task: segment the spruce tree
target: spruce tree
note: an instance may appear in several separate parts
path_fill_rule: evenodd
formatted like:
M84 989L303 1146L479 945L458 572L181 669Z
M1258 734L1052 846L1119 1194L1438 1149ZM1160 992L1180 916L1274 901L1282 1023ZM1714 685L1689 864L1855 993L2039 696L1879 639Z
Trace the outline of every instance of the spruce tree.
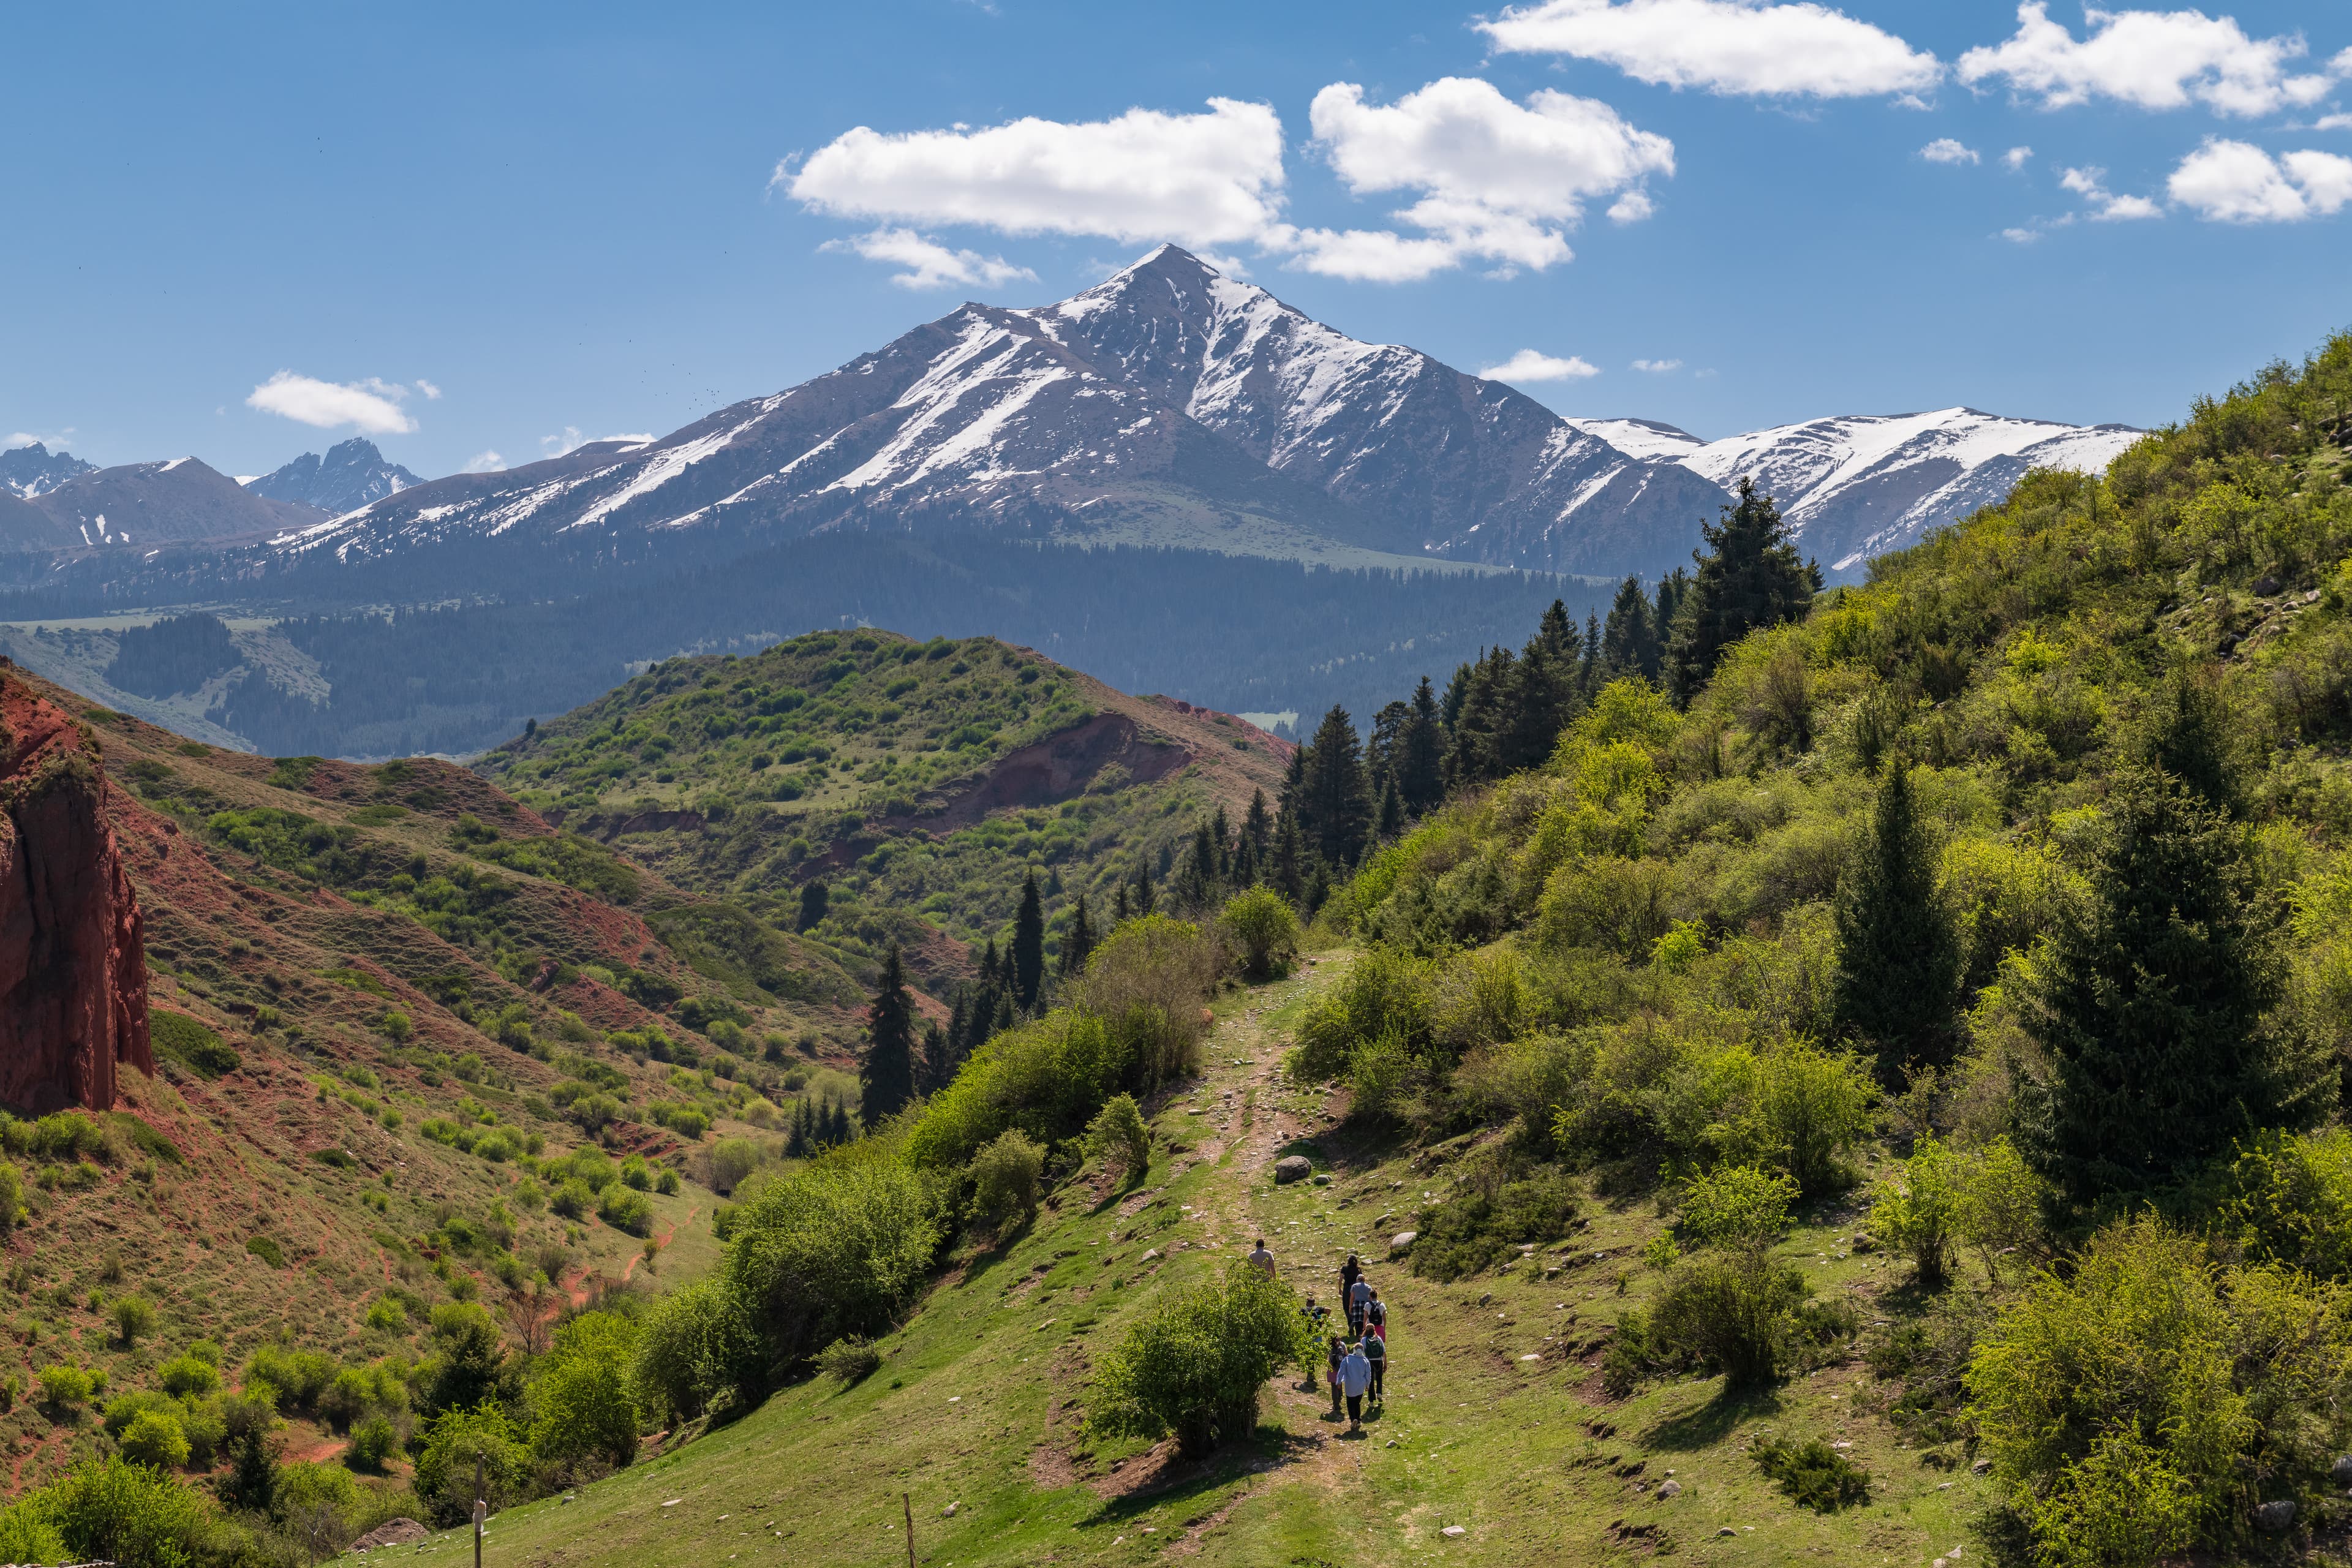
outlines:
M1148 863L1139 870L1134 889L1132 905L1136 916L1148 918L1155 912L1157 899L1152 881L1150 867Z
M2325 1061L2277 1011L2286 983L2273 913L2247 863L2241 831L2207 800L2156 769L2130 769L2109 783L2106 840L2093 875L2089 909L2062 917L2031 996L2027 1026L2048 1058L2047 1076L2027 1079L2019 1090L2019 1147L2030 1163L2053 1184L2063 1205L2080 1213L2110 1197L2138 1195L2178 1184L2240 1141L2269 1128L2308 1128L2333 1109L2336 1087Z
M1890 763L1879 786L1870 829L1851 851L1838 887L1834 915L1838 943L1832 994L1838 1026L1874 1047L1886 1074L1915 1059L1940 1060L1948 1056L1963 961L1955 922L1937 884L1936 849L1920 817L1907 762Z
M861 1120L867 1128L875 1127L908 1104L914 1095L916 1042L913 1005L905 982L903 954L895 942L887 951L877 989L866 1013L867 1047L860 1063Z
M1500 777L1503 773L1504 731L1508 721L1506 703L1517 680L1517 660L1507 648L1490 648L1461 679L1461 703L1450 727L1451 745L1446 760L1444 781L1451 787L1464 787Z
M937 1022L926 1024L922 1032L918 1056L918 1082L920 1092L926 1096L937 1093L952 1079L957 1063L946 1032Z
M1310 848L1325 862L1335 867L1352 867L1367 841L1371 828L1371 805L1357 734L1346 709L1336 705L1322 719L1308 750L1302 795L1301 829Z
M1292 904L1299 903L1304 892L1307 854L1296 814L1286 812L1281 819L1273 852L1271 886Z
M1222 881L1229 876L1233 850L1231 826L1224 805L1220 801L1214 810L1211 830L1211 838L1214 852L1214 865L1211 869L1215 879Z
M853 1140L856 1132L845 1099L833 1101L831 1115L826 1131L826 1142L829 1146L836 1147L847 1144Z
M1392 841L1402 834L1403 827L1403 817L1401 799L1392 781L1383 781L1376 802L1374 834L1375 841L1381 843Z
M805 932L819 923L825 918L829 906L829 888L823 880L813 880L802 886L795 930Z
M1254 789L1252 803L1243 823L1242 839L1254 851L1255 858L1262 862L1272 846L1273 818L1262 789Z
M1427 676L1422 678L1412 700L1412 715L1400 739L1395 776L1403 811L1415 818L1432 809L1443 796L1445 737L1438 705Z
M1737 506L1725 508L1721 522L1701 525L1710 553L1693 552L1698 570L1684 597L1665 658L1666 687L1677 703L1686 704L1709 679L1725 649L1749 632L1802 617L1820 584L1818 569L1802 561L1785 535L1780 516L1771 498L1758 491L1748 478L1738 479Z
M1086 895L1082 890L1076 897L1069 921L1062 941L1059 956L1060 971L1064 977L1072 978L1082 974L1097 940L1090 920Z
M1015 918L1013 936L1009 951L1012 977L1011 990L1021 1011L1034 1009L1041 989L1045 972L1044 948L1045 921L1041 897L1034 873L1027 873Z
M1621 677L1636 676L1654 680L1661 670L1663 652L1653 606L1637 576L1628 575L1618 587L1604 626L1597 681L1601 684Z
M1113 930L1125 923L1130 917L1130 902L1128 885L1123 881L1116 885L1113 915Z
M2148 748L2150 763L2214 808L2233 816L2242 816L2244 806L2241 773L2229 719L2213 684L2200 674L2179 670L2168 680Z

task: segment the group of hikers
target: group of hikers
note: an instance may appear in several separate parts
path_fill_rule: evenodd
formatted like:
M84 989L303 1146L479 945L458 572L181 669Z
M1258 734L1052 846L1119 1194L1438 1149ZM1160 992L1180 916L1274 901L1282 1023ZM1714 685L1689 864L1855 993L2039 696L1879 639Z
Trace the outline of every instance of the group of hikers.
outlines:
M1387 1361L1387 1309L1369 1279L1357 1254L1350 1253L1339 1271L1340 1300L1348 1331L1345 1336L1327 1331L1331 1311L1308 1293L1302 1311L1327 1343L1326 1376L1332 1398L1331 1415L1336 1420L1342 1413L1342 1400L1350 1433L1360 1431L1367 1405L1375 1410L1384 1405L1384 1381ZM1247 1262L1271 1279L1276 1277L1276 1261L1262 1237L1256 1239Z

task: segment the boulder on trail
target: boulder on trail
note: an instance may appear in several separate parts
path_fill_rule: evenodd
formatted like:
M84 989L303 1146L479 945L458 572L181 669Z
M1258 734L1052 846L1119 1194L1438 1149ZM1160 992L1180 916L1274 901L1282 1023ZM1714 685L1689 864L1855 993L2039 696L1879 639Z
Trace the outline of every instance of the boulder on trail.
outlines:
M1408 1252L1417 1239L1417 1230L1404 1230L1397 1233L1390 1238L1389 1248L1391 1257L1401 1256Z
M354 1552L363 1552L385 1546L408 1544L427 1539L431 1531L417 1521L404 1517L395 1517L354 1541L347 1550Z
M1274 1168L1276 1185L1289 1184L1312 1175L1312 1163L1305 1155L1293 1154L1276 1161Z

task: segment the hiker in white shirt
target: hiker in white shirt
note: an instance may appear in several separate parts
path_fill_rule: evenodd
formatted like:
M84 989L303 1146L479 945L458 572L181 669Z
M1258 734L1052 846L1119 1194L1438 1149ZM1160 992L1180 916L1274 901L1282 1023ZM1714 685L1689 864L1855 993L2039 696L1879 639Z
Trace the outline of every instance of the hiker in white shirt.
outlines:
M1363 1396L1371 1378L1370 1365L1360 1344L1350 1347L1339 1368L1339 1384L1345 1396L1350 1432L1360 1430Z

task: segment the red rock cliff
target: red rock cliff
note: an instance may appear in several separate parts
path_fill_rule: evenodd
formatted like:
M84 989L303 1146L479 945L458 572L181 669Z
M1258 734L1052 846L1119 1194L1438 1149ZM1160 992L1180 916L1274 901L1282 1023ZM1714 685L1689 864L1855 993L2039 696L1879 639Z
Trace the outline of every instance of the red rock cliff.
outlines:
M107 785L96 742L87 728L0 669L0 1104L43 1113L73 1103L101 1110L114 1103L121 1064L129 1063L152 1075L142 918L105 814Z

